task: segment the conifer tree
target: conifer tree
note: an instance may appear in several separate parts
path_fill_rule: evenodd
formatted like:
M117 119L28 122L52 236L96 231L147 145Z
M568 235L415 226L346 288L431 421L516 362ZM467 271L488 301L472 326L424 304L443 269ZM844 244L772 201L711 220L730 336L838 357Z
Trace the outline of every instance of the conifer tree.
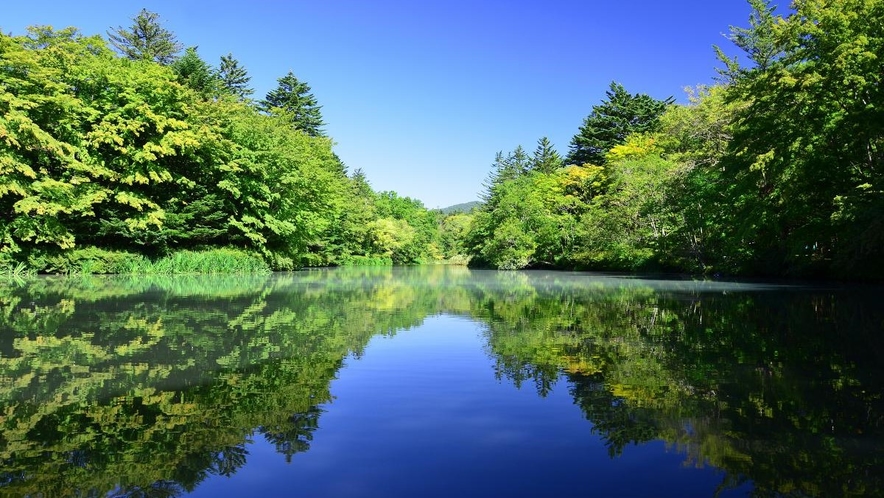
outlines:
M290 114L294 128L302 131L311 136L323 136L324 134L321 129L324 125L320 110L321 108L311 90L307 84L297 79L291 70L288 74L278 79L278 87L267 94L260 106L263 111L270 113L275 109L280 109Z
M128 29L121 26L116 29L107 32L110 43L121 55L133 60L150 60L165 65L171 64L176 58L178 53L183 49L183 45L177 41L175 35L160 24L158 14L143 9L133 20L133 25Z
M585 164L604 165L605 155L612 147L623 143L627 136L633 133L641 133L655 131L658 125L660 117L668 105L674 102L671 97L661 101L644 94L630 94L620 83L612 82L606 94L606 99L599 105L594 106L591 113L584 121L577 134L572 138L567 163L580 165Z
M208 97L216 94L221 84L219 76L211 67L208 63L201 59L197 52L197 47L188 47L184 55L176 60L170 65L176 74L180 83L193 89L203 96Z
M542 137L538 142L537 148L535 150L532 159L531 170L543 173L551 173L562 166L562 159L558 152L554 149L552 144L547 137Z
M219 78L223 89L241 100L246 100L254 93L253 89L248 86L251 78L248 74L246 69L229 53L225 56L221 56L221 60L218 73Z

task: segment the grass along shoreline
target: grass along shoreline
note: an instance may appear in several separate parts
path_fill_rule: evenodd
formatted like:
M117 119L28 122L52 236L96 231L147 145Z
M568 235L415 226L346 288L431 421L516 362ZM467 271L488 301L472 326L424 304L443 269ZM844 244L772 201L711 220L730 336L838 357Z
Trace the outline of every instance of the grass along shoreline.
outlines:
M102 274L135 275L227 274L267 274L274 270L260 254L235 248L217 248L200 251L182 250L154 260L140 254L89 247L61 253L32 255L24 263L0 254L0 278L20 278L41 274L72 275L98 275ZM344 260L340 266L394 266L390 257L354 256ZM442 264L466 266L470 259L461 255L445 260L431 261L424 264Z
M200 274L264 274L272 272L269 264L258 254L233 248L221 248L198 251L183 250L154 260L140 254L106 250L92 247L51 255L45 254L29 257L27 263L8 260L0 260L0 276L15 278L38 274L107 274L140 275Z

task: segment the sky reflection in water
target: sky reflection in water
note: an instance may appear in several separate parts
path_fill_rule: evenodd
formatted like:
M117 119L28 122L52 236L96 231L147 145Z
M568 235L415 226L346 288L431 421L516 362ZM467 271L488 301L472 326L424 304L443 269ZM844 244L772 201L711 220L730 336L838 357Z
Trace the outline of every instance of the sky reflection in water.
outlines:
M122 495L289 496L640 496L743 496L749 491L817 496L872 496L882 490L882 366L880 291L872 288L828 287L655 279L546 272L472 272L462 268L432 267L399 269L336 269L266 277L228 277L41 279L26 285L0 283L0 495L93 493Z

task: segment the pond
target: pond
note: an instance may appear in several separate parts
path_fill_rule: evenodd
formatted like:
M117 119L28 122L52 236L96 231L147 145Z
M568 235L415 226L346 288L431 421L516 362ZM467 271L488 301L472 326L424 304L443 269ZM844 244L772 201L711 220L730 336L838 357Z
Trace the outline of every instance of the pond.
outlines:
M103 277L44 277L24 282L0 281L0 496L544 496L884 496L884 292L878 287L708 281L581 273L475 271L460 267L430 267L329 269L263 276Z

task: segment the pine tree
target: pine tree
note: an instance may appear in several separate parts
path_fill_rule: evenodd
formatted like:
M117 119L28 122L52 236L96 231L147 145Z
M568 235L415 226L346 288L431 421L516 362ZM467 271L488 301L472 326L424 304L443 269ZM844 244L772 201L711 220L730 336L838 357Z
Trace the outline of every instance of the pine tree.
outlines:
M295 129L300 130L311 136L325 136L321 129L324 124L320 111L321 107L307 84L298 80L293 73L289 72L286 76L278 79L278 87L267 94L260 106L263 111L270 113L275 109L280 109L288 113L291 117L292 123Z
M208 63L201 59L197 52L197 47L188 47L184 55L173 62L170 66L176 74L180 83L193 89L205 97L209 97L216 94L221 83L218 76Z
M483 192L479 194L481 200L487 204L494 202L495 190L504 183L516 179L530 171L532 163L521 145L505 156L502 151L497 152L491 171L488 176L483 182Z
M594 106L591 113L584 121L577 134L572 138L567 163L580 165L585 164L603 165L605 161L605 154L616 145L622 144L629 134L655 131L658 125L660 117L668 105L674 101L671 97L661 101L644 94L629 94L622 85L612 81L602 104Z
M553 148L552 144L546 136L538 140L538 145L532 158L531 170L543 173L551 173L562 166L562 159L558 152Z
M174 34L161 26L158 14L142 9L140 13L133 19L134 23L128 30L122 27L107 32L111 44L122 55L133 60L150 60L165 65L171 64L176 58L178 53L183 49L183 45L178 42Z
M223 88L232 95L242 100L248 99L255 91L248 86L251 78L248 74L245 68L241 66L237 60L230 53L225 56L221 56L221 60L218 74Z

